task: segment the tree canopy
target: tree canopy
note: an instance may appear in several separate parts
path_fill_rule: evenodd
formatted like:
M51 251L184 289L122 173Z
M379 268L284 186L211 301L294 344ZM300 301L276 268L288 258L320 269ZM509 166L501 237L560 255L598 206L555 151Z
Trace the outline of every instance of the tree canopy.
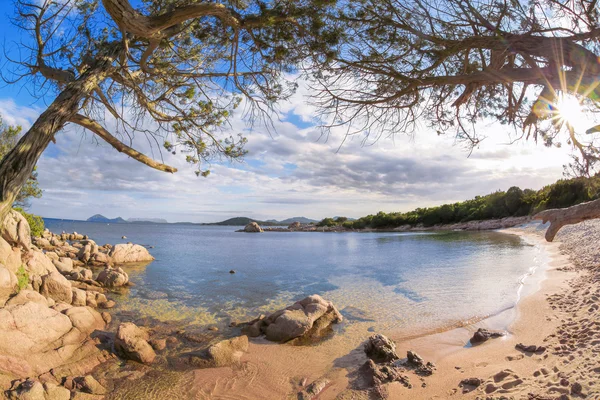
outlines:
M514 137L531 137L546 144L569 143L580 151L579 163L574 163L575 171L589 175L600 154L590 137L581 137L582 132L575 132L568 115L572 108L582 106L589 111L596 111L600 97L600 40L599 8L595 0L530 0L446 0L440 1L406 0L357 0L345 4L332 19L345 27L346 39L338 48L336 56L321 63L314 75L320 83L316 88L321 91L318 102L330 127L346 126L350 133L361 133L374 138L405 132L412 133L428 125L439 134L451 133L475 147L486 134L478 122L495 121L513 129ZM600 126L589 126L588 134L600 130ZM564 139L557 136L565 131Z

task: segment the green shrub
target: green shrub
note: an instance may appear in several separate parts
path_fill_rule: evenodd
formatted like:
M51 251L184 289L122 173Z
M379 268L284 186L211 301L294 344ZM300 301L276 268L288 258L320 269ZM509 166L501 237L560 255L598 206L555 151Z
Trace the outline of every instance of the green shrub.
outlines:
M41 237L44 231L45 227L42 217L32 214L27 213L21 208L16 207L14 209L24 216L28 223L30 227L31 235L37 237Z
M29 283L29 276L27 272L24 268L24 266L20 266L16 274L18 281L18 290L19 292L25 288L26 288Z

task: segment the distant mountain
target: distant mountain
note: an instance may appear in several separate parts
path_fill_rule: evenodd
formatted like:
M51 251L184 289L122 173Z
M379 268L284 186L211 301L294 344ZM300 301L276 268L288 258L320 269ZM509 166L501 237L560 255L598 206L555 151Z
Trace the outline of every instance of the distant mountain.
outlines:
M283 226L291 224L293 222L299 222L305 224L313 222L319 222L314 220L303 217L298 217L290 218L280 221L272 219L271 220L261 221L254 219L246 217L234 217L236 218L231 218L224 221L213 223L206 223L202 225L210 225L233 226L244 226L251 222L255 222L262 226Z
M127 222L134 223L167 223L169 222L165 219L159 218L128 218Z
M114 218L115 219L110 219L100 214L97 214L87 219L87 222L91 222L112 223L127 223L127 221L120 217Z

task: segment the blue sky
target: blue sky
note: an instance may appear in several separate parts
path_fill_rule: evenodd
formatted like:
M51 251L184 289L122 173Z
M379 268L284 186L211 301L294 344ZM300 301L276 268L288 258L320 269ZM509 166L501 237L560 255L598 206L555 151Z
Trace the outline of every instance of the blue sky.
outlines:
M92 135L69 125L56 137L57 143L50 145L38 163L39 183L44 192L43 198L32 202L31 211L46 217L85 219L98 212L108 217L160 217L171 221L212 222L236 216L264 219L303 216L317 219L335 215L356 217L380 211L406 211L416 207L461 200L514 185L537 189L561 177L563 164L568 162L569 147L548 149L539 144L522 140L510 145L511 137L502 126L481 123L488 137L471 155L451 137L440 137L428 129L419 129L414 136L399 135L391 139L383 139L371 146L362 146L358 137L348 141L339 149L344 134L334 134L325 141L314 121L316 110L308 104L309 90L303 83L290 101L281 104L281 120L275 123L275 133L258 126L251 131L237 115L232 121L231 133L245 132L249 140L249 154L243 163L213 164L209 178L197 177L181 157L162 153L166 163L176 166L180 170L175 174L165 174L142 165L102 143L97 143ZM51 99L35 100L21 84L3 85L0 94L0 112L6 122L28 127ZM22 33L6 22L0 28L4 50L13 55L17 48L12 44ZM133 146L157 157L159 150L150 148L145 138L136 138ZM5 22L13 12L11 1L1 1L0 12ZM1 55L2 74L6 74L10 66Z

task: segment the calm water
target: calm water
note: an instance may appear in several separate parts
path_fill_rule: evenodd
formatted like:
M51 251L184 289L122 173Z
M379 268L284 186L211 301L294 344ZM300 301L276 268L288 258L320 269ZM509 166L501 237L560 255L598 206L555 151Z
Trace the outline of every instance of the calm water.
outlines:
M133 310L163 320L186 320L197 323L227 324L232 320L242 320L275 310L307 295L317 293L334 302L350 320L371 321L375 329L393 329L406 330L438 327L458 321L495 314L515 304L523 277L545 261L540 248L527 244L520 237L492 232L406 233L267 233L258 234L236 233L236 227L213 227L187 225L135 224L112 224L48 221L47 227L55 232L67 231L87 234L99 244L129 241L155 247L150 250L157 260L142 268L126 268L135 286L118 302L122 310Z

